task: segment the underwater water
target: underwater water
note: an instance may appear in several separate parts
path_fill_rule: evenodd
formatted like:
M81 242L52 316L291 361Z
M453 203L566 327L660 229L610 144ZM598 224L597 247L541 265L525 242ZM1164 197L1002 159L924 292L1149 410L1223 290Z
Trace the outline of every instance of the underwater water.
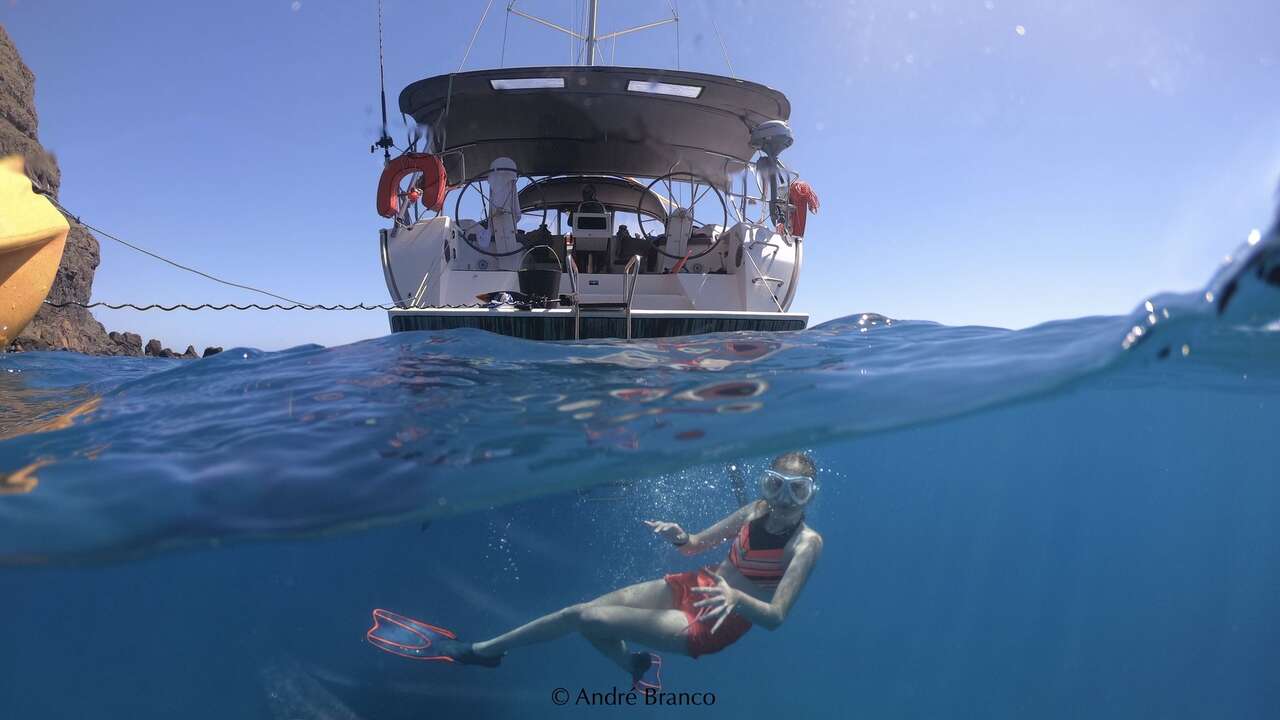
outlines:
M1154 297L1126 316L1083 318L1014 331L855 315L798 333L716 335L657 342L532 343L476 332L406 333L333 348L309 346L271 353L239 348L201 361L100 358L46 352L0 357L0 718L325 718L729 716L1264 718L1280 716L1280 468L1280 244L1274 231L1236 253L1200 293ZM756 496L754 480L773 454L809 449L822 467L808 523L825 537L822 558L788 619L775 632L757 628L722 652L697 659L664 655L664 691L714 694L710 707L624 707L553 703L553 692L626 690L627 678L578 636L513 651L496 670L403 659L374 649L364 638L372 608L388 608L478 639L624 585L719 561L727 547L686 558L655 538L641 521L657 517L701 530ZM742 467L741 485L724 468Z

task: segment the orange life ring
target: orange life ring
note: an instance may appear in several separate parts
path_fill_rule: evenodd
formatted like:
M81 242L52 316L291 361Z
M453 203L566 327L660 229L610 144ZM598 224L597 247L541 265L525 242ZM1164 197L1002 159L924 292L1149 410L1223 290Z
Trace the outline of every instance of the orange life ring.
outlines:
M802 180L796 180L790 184L788 194L788 202L792 205L791 222L792 234L798 236L804 236L808 211L816 213L819 208L819 198L810 184Z
M442 210L448 189L446 172L442 162L436 155L410 152L402 154L386 163L379 180L376 200L378 215L389 218L394 217L399 213L398 200L399 185L405 176L414 173L421 173L421 182L410 192L420 191L422 204L438 213Z

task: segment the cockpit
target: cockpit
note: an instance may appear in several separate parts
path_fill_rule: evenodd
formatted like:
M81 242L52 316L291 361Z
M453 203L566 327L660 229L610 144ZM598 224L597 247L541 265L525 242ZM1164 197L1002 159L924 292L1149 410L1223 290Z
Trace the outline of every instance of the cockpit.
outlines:
M566 269L570 258L579 272L590 274L622 273L632 257L640 257L640 273L684 272L724 272L723 256L712 258L729 221L729 207L722 193L686 173L644 182L635 178L605 175L564 175L535 179L521 176L505 163L496 163L493 170L455 192L453 216L467 248L478 255L471 264L474 269L515 269L518 263L504 258L518 258L537 247L549 250Z

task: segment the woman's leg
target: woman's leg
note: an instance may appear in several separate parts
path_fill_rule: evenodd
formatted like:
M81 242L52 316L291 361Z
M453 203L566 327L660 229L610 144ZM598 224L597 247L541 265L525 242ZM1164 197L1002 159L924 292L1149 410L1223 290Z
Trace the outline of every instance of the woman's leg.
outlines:
M632 671L632 657L625 642L629 641L666 652L687 653L687 639L684 633L689 621L683 612L678 610L654 610L616 606L593 606L583 610L579 624L579 630L594 647L620 667L628 672Z
M590 601L585 605L594 606L606 605L659 610L673 608L671 589L664 579L660 578L631 585L615 590Z
M682 632L687 623L684 612L672 609L671 593L664 579L658 579L641 583L616 590L589 602L570 606L537 619L492 639L475 643L472 650L483 656L495 656L514 648L548 641L576 631L582 633L596 648L626 669L629 661L623 641L632 640L663 650L683 652L685 647Z
M602 596L586 604L590 608L618 607L662 611L671 611L673 607L671 589L663 578L625 587ZM613 613L585 612L586 624L580 623L580 630L586 639L601 653L625 670L630 672L632 659L621 633L622 628L610 627L610 620L619 621L619 614ZM658 642L645 642L631 632L625 638L660 649L672 651L672 649ZM639 619L642 631L661 625L662 618ZM681 638L673 651L683 652L685 648L685 641ZM681 630L686 623L683 613L676 611L681 616Z

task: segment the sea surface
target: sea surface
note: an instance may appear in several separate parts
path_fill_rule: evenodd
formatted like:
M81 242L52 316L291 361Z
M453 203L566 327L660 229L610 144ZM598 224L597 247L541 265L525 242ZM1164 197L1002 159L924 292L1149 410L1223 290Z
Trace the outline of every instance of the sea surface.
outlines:
M1276 718L1280 712L1280 241L1274 229L1238 249L1201 291L1140 299L1129 314L1053 322L1017 332L856 314L797 333L716 335L654 342L533 343L471 331L399 334L339 347L304 346L274 353L239 347L200 361L89 357L58 352L0 356L0 718L526 718L531 717ZM713 695L709 707L579 705L578 694L627 688L627 679L578 636L515 651L495 670L402 659L365 642L372 608L389 608L478 639L620 586L719 561L726 548L686 558L655 538L641 521L660 518L701 530L757 495L757 475L774 454L809 450L822 468L807 522L826 540L819 564L789 617L775 632L756 628L724 652L700 658L664 657L664 690ZM575 698L562 707L552 701L558 687Z

